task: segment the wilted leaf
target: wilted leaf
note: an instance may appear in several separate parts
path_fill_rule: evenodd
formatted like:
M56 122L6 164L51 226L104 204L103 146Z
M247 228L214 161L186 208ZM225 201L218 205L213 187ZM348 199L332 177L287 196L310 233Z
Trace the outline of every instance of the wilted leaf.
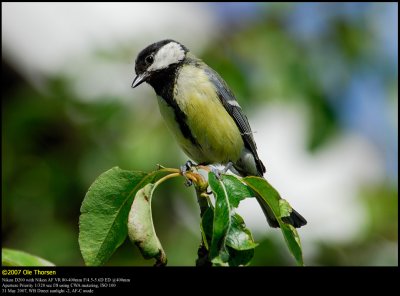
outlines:
M147 184L146 186L138 191L132 204L128 220L128 234L131 241L137 245L145 259L155 258L157 261L156 265L166 265L167 261L166 255L156 234L153 223L151 207L151 202L154 189L154 184Z

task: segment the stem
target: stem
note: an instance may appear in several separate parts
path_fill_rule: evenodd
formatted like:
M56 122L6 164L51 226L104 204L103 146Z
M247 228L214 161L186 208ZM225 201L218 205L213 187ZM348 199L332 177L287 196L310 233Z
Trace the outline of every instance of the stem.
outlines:
M200 182L195 184L195 186L197 199L200 209L200 217L203 218L204 214L209 207L208 200L207 188L202 181L206 181L203 179L201 175L197 175L200 176ZM201 243L198 249L198 257L196 261L196 266L212 266L212 264L210 260L209 259L209 252L204 244L203 235L202 236ZM200 185L198 184L202 182L201 186L196 186L196 185Z
M197 200L200 208L200 217L202 218L205 212L209 207L207 197L209 196L206 197L204 192L200 192L200 191L196 189Z
M160 171L174 173L179 173L180 171L179 169L173 168L167 168L160 165L158 165L158 170Z
M172 173L168 175L167 175L160 179L155 183L154 184L155 188L156 187L163 182L171 178L177 177L180 176L180 173Z
M207 193L208 182L205 179L201 174L191 171L185 173L185 177L193 182L195 188L197 199L199 205L200 211L200 217L203 218L204 214L209 207L209 197ZM198 257L196 261L196 266L213 266L209 258L209 252L206 247L203 240L203 236L201 236L201 243L198 249ZM156 181L155 186L157 186L163 182L171 178L177 177L182 175L182 173L179 169L171 168L166 168L158 164L160 171L171 173ZM204 170L209 171L209 168L204 166L199 166L199 168Z

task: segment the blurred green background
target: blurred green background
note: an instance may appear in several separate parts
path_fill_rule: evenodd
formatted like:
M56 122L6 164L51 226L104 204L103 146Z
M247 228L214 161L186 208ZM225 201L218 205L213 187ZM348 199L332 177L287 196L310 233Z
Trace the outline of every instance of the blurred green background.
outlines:
M22 250L42 257L60 266L84 265L78 246L78 222L80 205L90 184L103 172L115 166L125 169L151 171L159 164L177 168L187 160L162 121L153 90L145 85L133 90L130 86L134 76L134 60L138 52L150 43L168 38L179 41L221 74L231 87L249 118L262 159L267 168L266 178L309 222L300 231L306 265L398 265L398 3L309 3L285 4L261 3L2 3L2 247ZM193 189L185 187L179 178L161 186L153 200L153 214L156 230L167 254L170 266L194 265L200 240L199 211ZM294 265L279 231L269 228L254 200L246 199L238 208L259 244L251 265ZM153 265L152 261L142 259L138 249L127 240L106 265Z

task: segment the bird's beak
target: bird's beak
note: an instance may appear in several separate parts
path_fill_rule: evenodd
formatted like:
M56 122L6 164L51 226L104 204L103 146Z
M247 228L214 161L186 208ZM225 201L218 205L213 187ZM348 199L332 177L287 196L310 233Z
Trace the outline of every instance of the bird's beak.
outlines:
M147 72L145 72L136 76L132 83L132 88L134 88L138 86L142 83L145 82L149 75Z

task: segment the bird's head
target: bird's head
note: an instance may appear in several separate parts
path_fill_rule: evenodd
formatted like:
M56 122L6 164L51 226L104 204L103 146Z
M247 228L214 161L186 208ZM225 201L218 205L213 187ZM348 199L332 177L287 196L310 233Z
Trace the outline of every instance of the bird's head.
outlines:
M135 64L135 68L136 76L132 84L133 89L144 82L149 80L154 74L159 73L168 69L172 66L181 63L185 59L188 49L183 45L171 39L167 39L152 44L143 49L137 56Z

